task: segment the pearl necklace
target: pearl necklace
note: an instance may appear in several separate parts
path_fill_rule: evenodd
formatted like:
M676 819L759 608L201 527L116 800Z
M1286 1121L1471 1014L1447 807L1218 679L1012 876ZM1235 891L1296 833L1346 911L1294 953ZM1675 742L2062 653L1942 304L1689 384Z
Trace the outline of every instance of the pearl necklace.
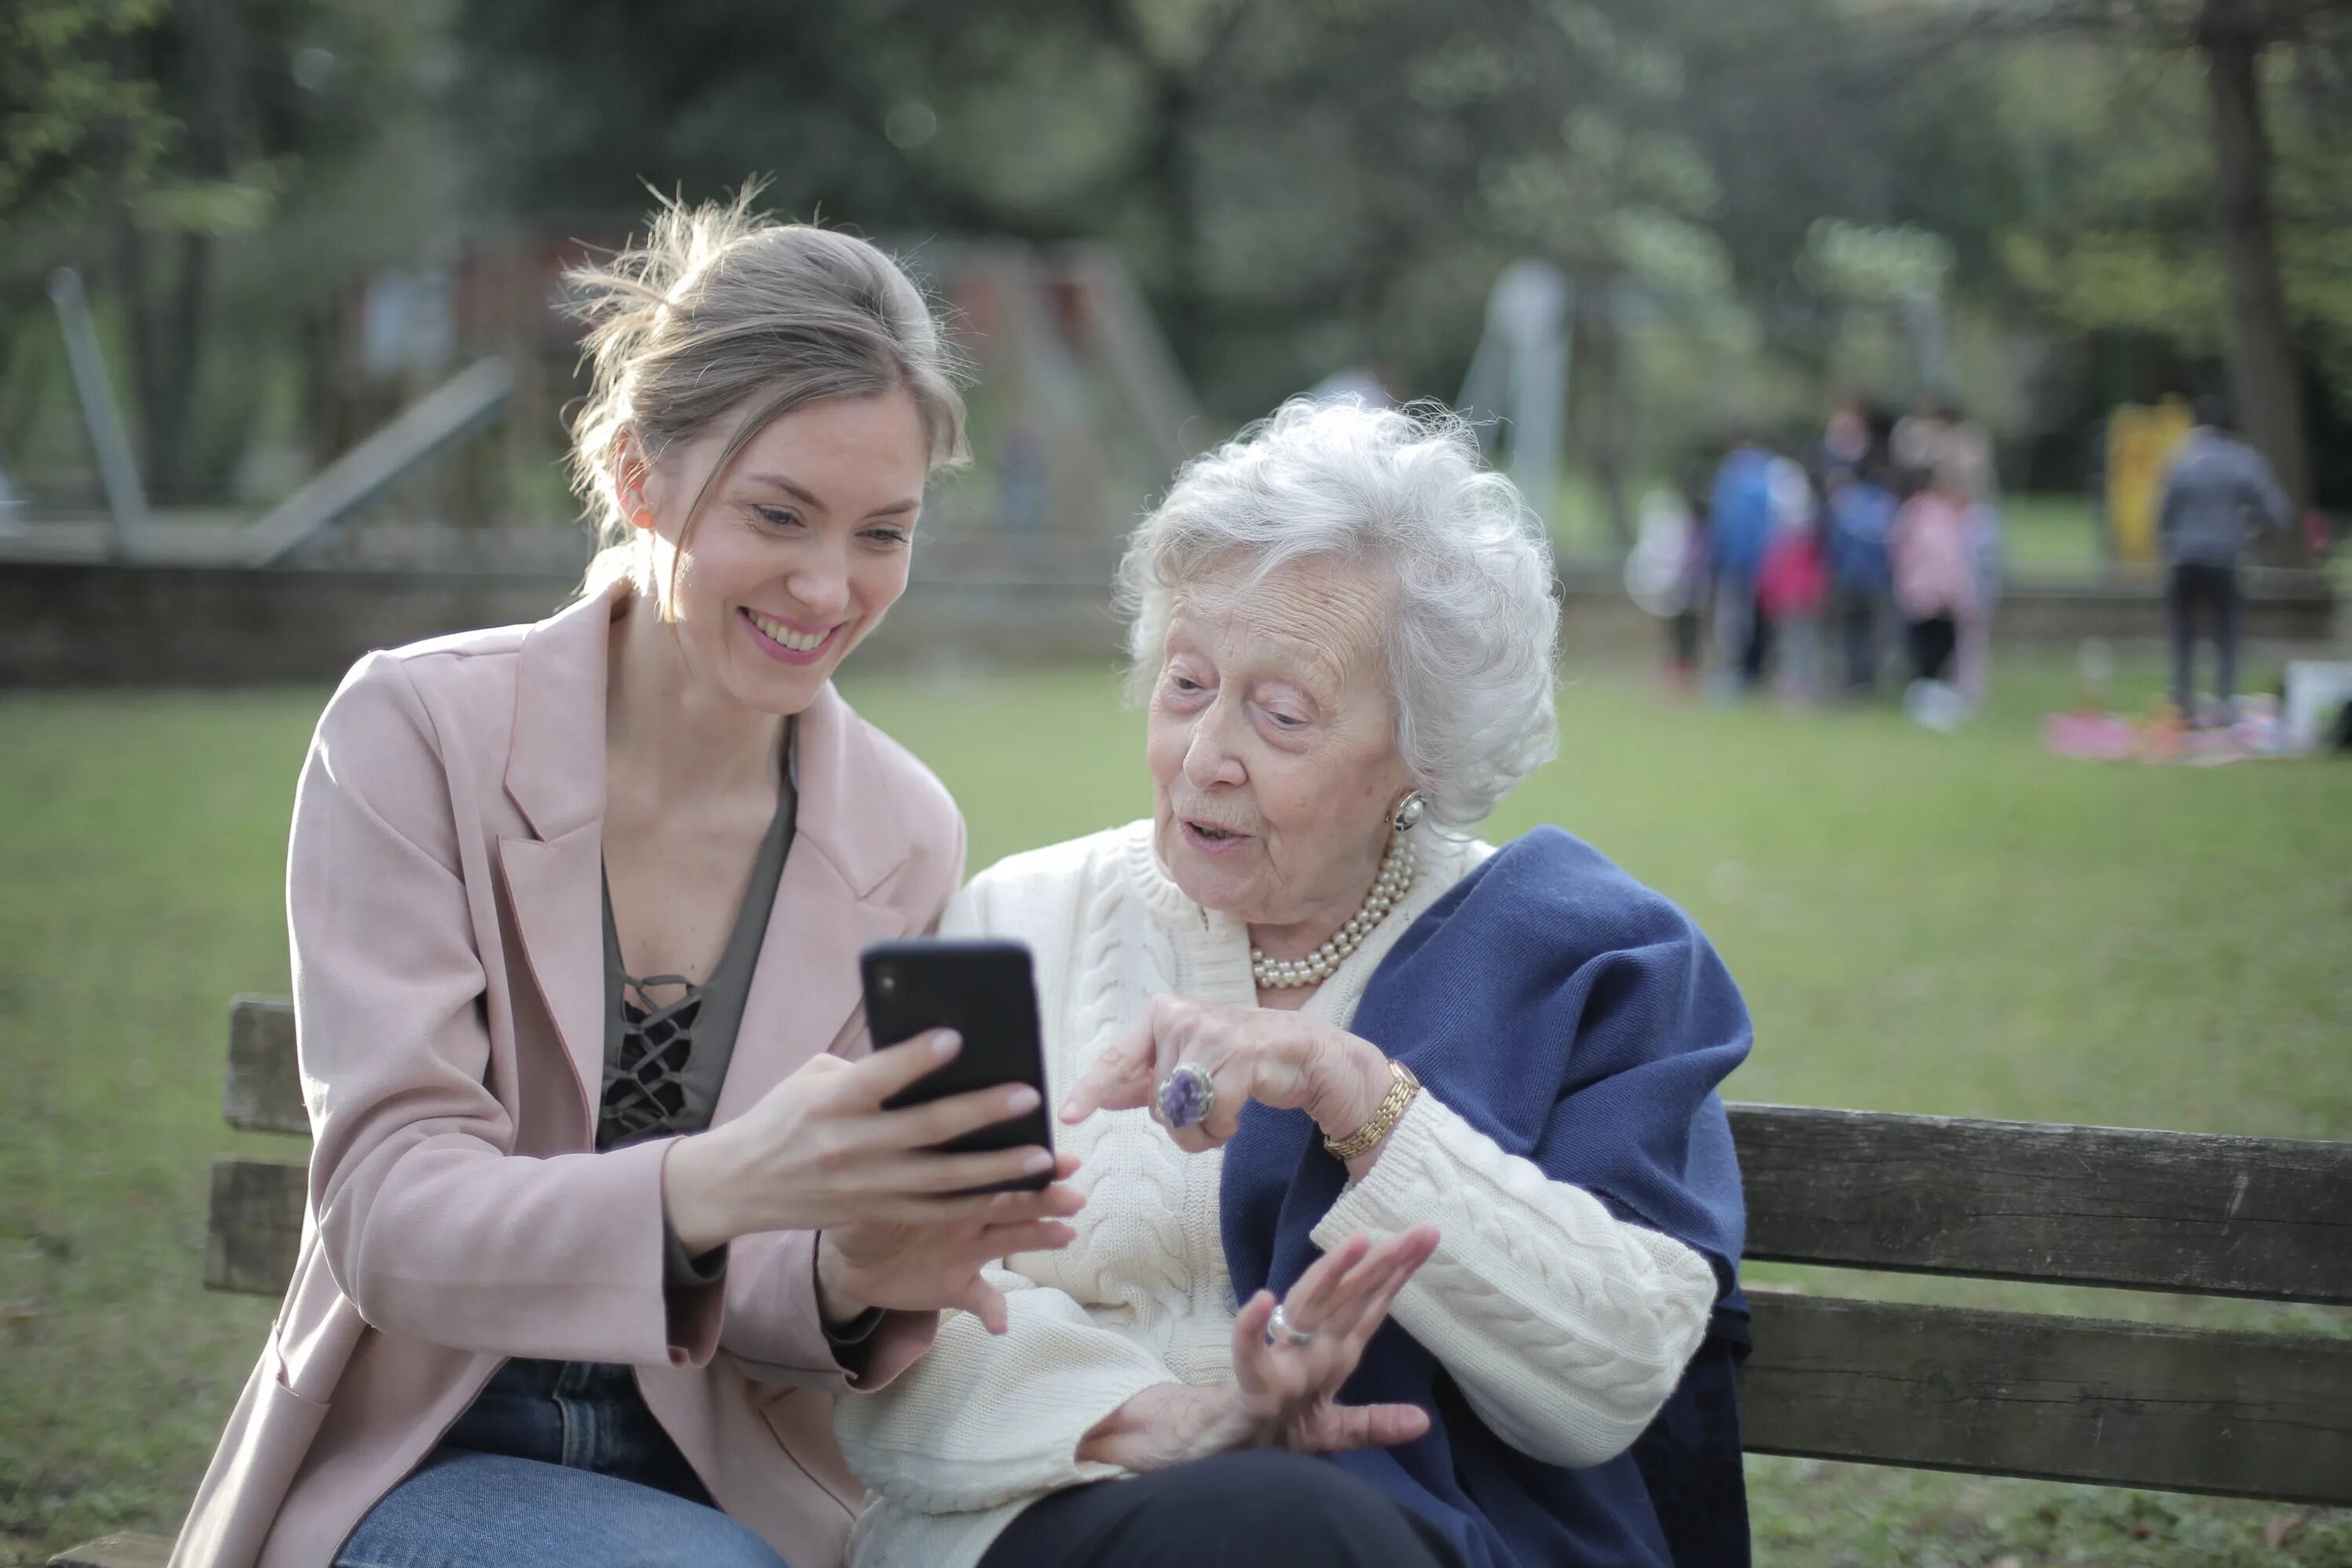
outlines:
M1317 984L1328 978L1360 945L1412 885L1416 870L1415 857L1404 835L1396 833L1366 900L1338 933L1313 952L1297 960L1275 960L1255 946L1250 952L1254 981L1261 989L1285 989Z

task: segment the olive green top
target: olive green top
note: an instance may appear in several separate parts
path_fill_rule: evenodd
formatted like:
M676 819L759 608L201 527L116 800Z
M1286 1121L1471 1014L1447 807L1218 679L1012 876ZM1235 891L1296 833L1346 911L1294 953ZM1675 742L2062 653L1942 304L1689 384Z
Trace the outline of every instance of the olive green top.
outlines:
M796 803L794 724L788 721L777 809L758 854L749 887L722 954L707 980L698 984L674 974L636 977L626 973L607 884L602 895L605 987L604 1071L595 1145L599 1151L652 1137L698 1132L709 1126L732 1054L752 978L793 835ZM674 1236L666 1237L665 1280L674 1286L710 1283L724 1272L725 1248L690 1258Z

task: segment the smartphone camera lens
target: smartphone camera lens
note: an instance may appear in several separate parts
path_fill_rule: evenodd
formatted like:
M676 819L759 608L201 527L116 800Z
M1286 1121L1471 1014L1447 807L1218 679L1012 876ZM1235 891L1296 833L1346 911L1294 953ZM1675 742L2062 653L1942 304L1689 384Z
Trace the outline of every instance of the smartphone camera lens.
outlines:
M898 984L898 977L895 969L886 968L878 971L877 977L877 989L883 997L890 997L896 994Z

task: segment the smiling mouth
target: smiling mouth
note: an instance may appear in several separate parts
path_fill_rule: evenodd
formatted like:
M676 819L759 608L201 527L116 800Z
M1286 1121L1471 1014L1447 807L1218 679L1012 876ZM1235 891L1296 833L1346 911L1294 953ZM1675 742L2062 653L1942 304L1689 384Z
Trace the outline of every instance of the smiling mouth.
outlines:
M797 653L813 652L824 646L838 627L829 627L821 632L804 632L746 606L743 613L761 634L786 649Z

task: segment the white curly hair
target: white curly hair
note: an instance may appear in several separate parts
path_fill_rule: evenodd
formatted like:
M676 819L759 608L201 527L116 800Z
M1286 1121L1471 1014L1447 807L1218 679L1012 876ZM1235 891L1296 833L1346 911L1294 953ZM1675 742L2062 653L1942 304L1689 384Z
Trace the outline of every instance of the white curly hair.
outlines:
M1558 749L1553 689L1558 617L1551 553L1542 527L1507 479L1483 467L1475 434L1458 416L1433 403L1396 409L1297 399L1179 470L1169 494L1134 531L1118 573L1118 604L1128 617L1132 689L1140 697L1157 681L1175 602L1191 583L1242 566L1244 594L1286 564L1312 558L1341 561L1386 577L1396 595L1381 651L1394 706L1397 751L1441 828L1466 832Z

